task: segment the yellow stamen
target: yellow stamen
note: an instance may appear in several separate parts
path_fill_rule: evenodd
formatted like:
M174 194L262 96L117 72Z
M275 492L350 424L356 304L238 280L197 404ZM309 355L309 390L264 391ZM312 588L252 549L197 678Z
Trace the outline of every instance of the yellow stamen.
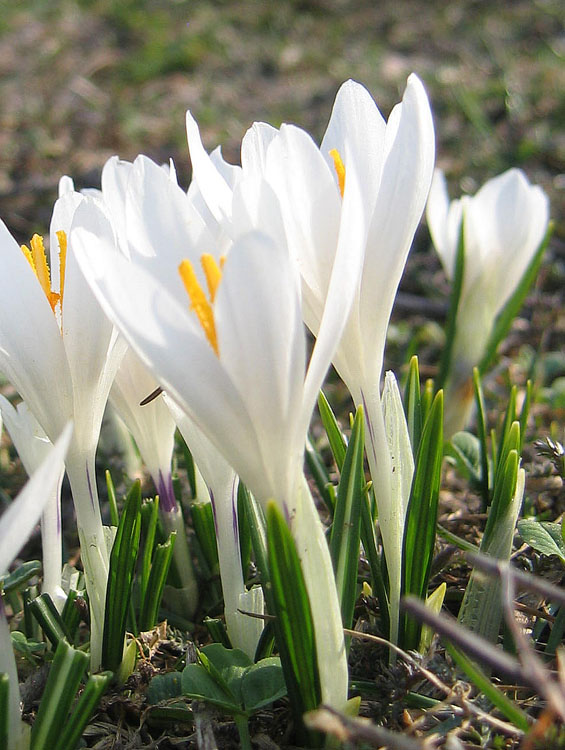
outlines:
M61 298L59 294L51 291L51 284L49 267L47 260L42 235L34 234L30 242L31 251L27 246L22 245L21 248L35 273L42 288L53 311Z
M212 305L208 300L197 278L192 265L190 261L186 259L180 263L178 270L191 303L190 307L196 314L207 338L215 353L219 356L215 324Z
M62 230L58 230L56 234L59 244L59 262L60 294L59 292L61 307L61 312L62 314L63 297L66 265L67 243L67 238L66 233Z
M340 154L337 149L332 149L329 153L333 160L336 173L337 174L339 190L343 199L345 184L345 178L346 172L344 164Z
M221 279L221 267L219 267L214 257L210 254L203 254L201 257L201 263L206 279L210 300L213 304L215 298L216 291Z

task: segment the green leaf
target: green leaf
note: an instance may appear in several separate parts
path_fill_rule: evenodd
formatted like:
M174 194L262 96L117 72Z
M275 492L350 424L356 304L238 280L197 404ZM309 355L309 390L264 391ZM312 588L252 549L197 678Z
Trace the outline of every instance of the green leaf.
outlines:
M406 518L403 546L402 573L402 595L412 594L425 601L434 550L443 452L443 391L439 391L434 400L423 430L418 452ZM406 614L402 619L403 626L401 643L405 649L417 649L420 639L421 624Z
M422 427L422 410L420 380L418 360L417 356L413 356L410 361L408 377L404 394L404 406L410 439L413 451L414 457L416 457L421 435Z
M445 647L457 665L465 672L467 676L472 682L502 714L518 728L526 733L530 728L530 724L527 714L519 708L515 702L511 700L498 688L493 684L483 670L452 644L447 642Z
M191 516L195 533L211 575L217 575L219 572L219 566L217 546L212 506L210 501L202 502L199 501L191 503L190 508Z
M329 545L335 572L336 583L340 604L343 624L347 629L352 626L354 607L357 596L357 576L359 561L361 514L361 505L363 501L363 489L365 482L363 470L364 450L364 414L361 406L357 410L351 436L343 463Z
M524 542L528 544L539 553L548 556L554 555L558 556L563 563L565 563L565 543L562 535L561 524L550 522L539 522L532 519L523 519L518 522L517 527L518 531Z
M242 679L242 695L245 708L248 713L255 711L286 695L287 690L281 663L279 657L271 657L262 660L247 669Z
M298 556L290 531L280 510L274 501L268 501L266 514L268 561L272 594L272 602L274 607L276 640L280 655L292 709L299 733L302 725L302 717L305 712L318 707L321 701L321 693L317 661L317 654L314 629L309 600Z
M473 368L473 383L475 395L475 400L477 412L476 419L478 436L480 448L481 476L481 491L483 499L483 509L486 509L490 500L491 477L489 471L489 457L487 438L486 413L481 378L478 368Z
M334 509L334 498L329 489L331 481L327 470L320 455L315 448L310 434L306 439L305 454L306 464L316 484L318 490L331 516L333 517Z
M10 715L9 704L9 700L10 682L8 674L2 672L0 675L0 748L8 748L9 726L9 719Z
M41 627L44 633L51 643L53 648L56 648L60 640L65 639L69 642L71 639L65 624L62 618L54 604L49 594L44 593L29 603L29 608Z
M156 675L150 681L146 694L147 702L152 705L183 695L181 672L168 672L168 673Z
M241 691L241 684L244 672L254 662L241 650L236 648L228 649L218 642L207 646L200 650L199 659L210 675L221 687L225 687L235 699L241 709L243 702Z
M115 672L119 669L123 653L127 616L135 574L135 569L139 547L141 526L141 491L138 479L128 493L110 556L109 572L106 597L104 627L102 649L102 663L105 668Z
M318 407L324 428L326 432L332 453L338 469L341 472L345 458L347 444L343 434L332 409L322 390L318 397Z
M172 560L174 545L176 537L176 532L172 532L166 542L155 547L149 575L143 597L139 620L139 631L148 631L157 624L159 610L165 585Z
M73 648L64 640L60 640L55 653L49 676L32 730L31 743L33 750L60 750L59 740L62 729L65 725L69 711L88 663L88 658L86 654Z
M113 672L104 672L95 675L91 675L86 684L84 689L72 714L62 730L57 746L58 750L73 750L77 745L83 732L86 727L104 692L112 677Z
M474 435L466 431L462 431L454 434L451 439L451 443L452 451L457 460L459 466L464 468L465 473L470 477L471 481L480 486L482 485L482 471L481 444L479 439Z
M3 591L7 594L19 590L24 587L31 577L38 575L42 569L41 561L33 560L19 565L16 570L8 574L2 580L0 577L0 591Z
M184 669L181 677L182 693L193 699L198 699L207 701L231 713L241 713L242 707L228 690L220 685L217 680L212 677L207 669L201 664L189 664Z
M110 525L117 527L119 523L119 515L114 484L109 470L106 470L105 475L109 505L110 515Z

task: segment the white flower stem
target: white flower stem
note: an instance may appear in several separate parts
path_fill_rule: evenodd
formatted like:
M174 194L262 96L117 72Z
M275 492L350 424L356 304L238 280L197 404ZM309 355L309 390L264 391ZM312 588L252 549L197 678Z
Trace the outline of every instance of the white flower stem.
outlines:
M237 494L238 480L235 474L232 474L231 481L211 488L210 494L214 516L220 572L225 611L226 628L232 645L243 650L249 657L253 659L263 625L261 619L253 619L239 612L242 596L246 606L252 603L245 586L241 563L237 509ZM254 604L260 608L259 614L263 614L262 599Z
M183 612L189 619L193 616L198 604L198 588L190 553L182 511L176 502L173 507L169 507L165 510L161 509L161 518L166 535L176 531L176 537L173 549L173 561L183 585L181 589L175 589L175 596L180 596L182 600L181 604Z
M91 631L90 639L91 659L91 667L93 671L98 669L100 665L104 619L106 590L108 577L109 559L101 518L96 484L95 467L95 450L81 450L71 443L66 462L66 468L70 483L77 519L82 558L90 607Z
M366 450L378 511L378 519L387 565L390 588L389 594L390 610L390 640L395 644L398 638L399 608L401 584L402 551L404 524L404 514L401 502L393 502L391 482L392 466L386 435L384 418L378 386L373 389L365 391L361 390L358 403L363 405L366 423Z
M290 526L300 560L311 609L315 631L317 656L323 703L341 711L345 706L347 700L348 678L347 660L340 607L329 549L325 538L324 529L305 478L303 475L298 488L295 513L291 517Z
M49 594L58 608L62 604L60 599L61 587L62 557L62 537L61 514L61 488L63 476L61 475L58 483L41 516L42 553L43 561L43 582L42 591Z

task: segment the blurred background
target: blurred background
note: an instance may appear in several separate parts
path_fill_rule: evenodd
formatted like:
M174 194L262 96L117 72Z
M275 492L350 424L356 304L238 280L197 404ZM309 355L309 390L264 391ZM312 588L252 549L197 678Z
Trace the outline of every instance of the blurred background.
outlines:
M414 70L426 84L435 116L438 164L447 172L452 196L475 191L483 182L513 165L520 167L549 193L556 228L540 279L506 350L516 354L522 345L553 355L551 378L565 376L563 303L565 246L563 199L565 188L565 41L562 0L455 1L399 0L236 0L79 0L0 0L0 216L21 243L47 230L60 175L72 175L78 188L99 185L101 167L111 154L132 160L140 151L160 162L174 158L181 184L187 186L191 175L184 129L184 113L189 107L199 122L207 150L221 143L226 159L238 163L240 139L253 120L297 123L321 139L338 86L349 77L365 83L386 118L402 94L408 74ZM388 354L390 367L399 368L412 350L420 352L422 364L432 369L442 342L441 319L448 289L424 227L420 229L401 290L423 301L413 308L397 305ZM565 406L565 385L557 403Z

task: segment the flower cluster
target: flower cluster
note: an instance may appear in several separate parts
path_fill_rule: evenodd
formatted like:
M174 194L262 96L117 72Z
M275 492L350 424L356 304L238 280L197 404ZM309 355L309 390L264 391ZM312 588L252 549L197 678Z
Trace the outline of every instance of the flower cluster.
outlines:
M214 512L227 626L231 641L252 656L261 630L260 619L251 626L239 610L264 611L262 592L246 588L239 550L237 487L240 479L264 508L274 500L290 529L300 561L314 624L322 701L341 709L347 698L347 661L338 596L324 530L303 473L304 451L316 399L331 363L364 413L367 452L389 580L391 639L397 636L404 525L414 464L398 391L391 377L381 397L381 381L387 328L398 285L432 182L435 153L432 115L422 82L411 74L402 100L385 121L366 88L349 80L340 88L320 147L298 126L255 123L241 141L241 166L226 164L219 149L207 154L192 114L185 119L194 178L187 192L178 185L173 165L160 166L141 155L131 164L114 157L104 166L101 190L77 193L70 178L63 178L50 226L50 265L40 236L21 248L0 224L0 369L16 387L43 438L55 442L71 418L75 427L65 458L77 515L91 608L93 666L98 666L108 558L95 484L94 456L107 397L132 433L158 489L165 528L182 531L182 518L171 485L171 460L175 425L181 430L203 478ZM430 230L449 274L462 218L465 214L465 275L459 304L460 338L454 352L472 366L481 357L489 323L477 323L477 309L490 322L520 279L548 224L545 196L515 170L486 185L474 199L448 208L443 183L435 181L429 210ZM184 580L187 614L193 615L197 595L186 538L177 542L176 561ZM518 245L511 262L501 271L498 255ZM142 407L149 393L164 393ZM12 419L9 404L3 406L5 421ZM315 339L308 347L307 328Z

